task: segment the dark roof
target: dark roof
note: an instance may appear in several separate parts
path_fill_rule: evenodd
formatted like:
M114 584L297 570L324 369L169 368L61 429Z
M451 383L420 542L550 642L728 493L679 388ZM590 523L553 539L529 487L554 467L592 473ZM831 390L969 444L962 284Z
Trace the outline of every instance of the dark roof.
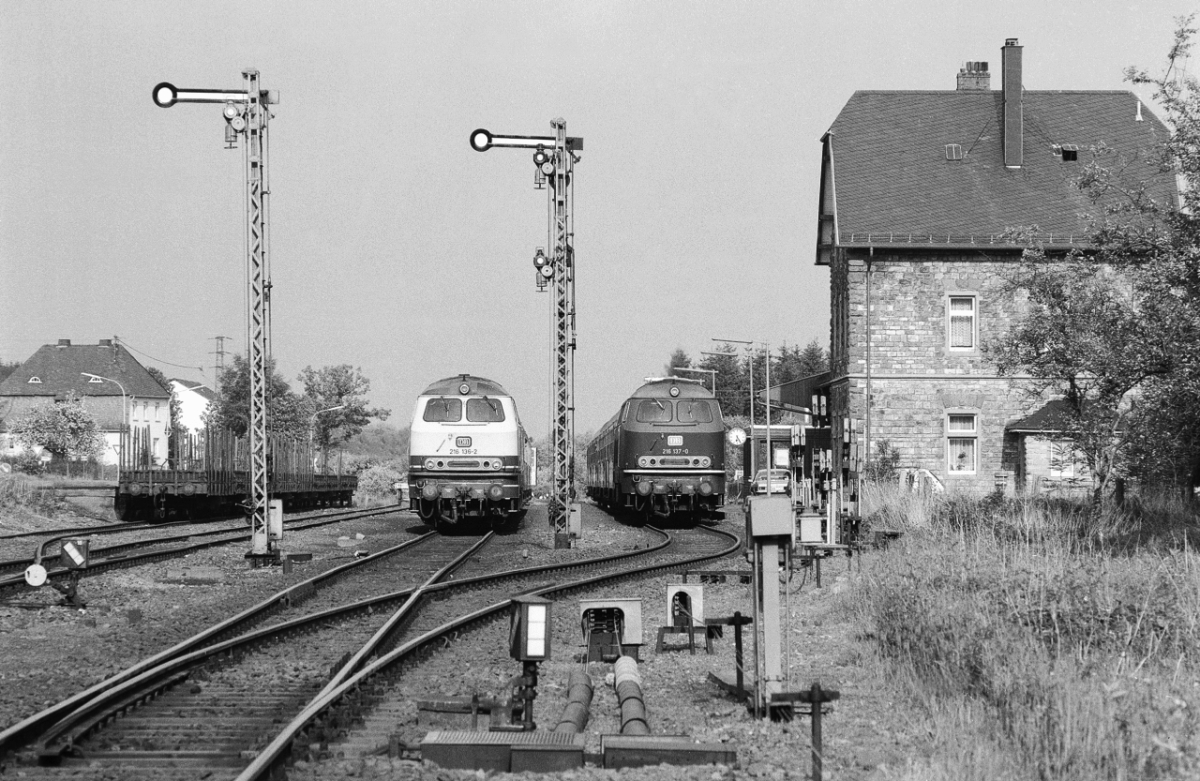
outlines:
M120 382L128 396L168 399L170 395L126 349L118 344L75 345L65 344L48 344L40 348L0 384L0 396L53 396L73 390L83 396L121 396L123 390L114 382L92 382L80 372L87 372ZM30 384L29 379L38 377L41 382Z
M1007 432L1020 433L1054 433L1066 430L1068 423L1074 415L1073 411L1069 403L1064 398L1050 401L1027 417L1009 424L1005 427Z
M203 383L177 378L169 378L169 382L178 382L190 391L194 392L209 401L215 401L217 397L215 391L209 386Z
M465 383L469 386L468 394L494 396L508 396L507 391L498 383L489 379L467 374L461 374L439 380L433 383L424 390L421 395L425 396L434 395L460 395L460 386Z
M1023 96L1023 167L1005 168L1003 144L1003 91L948 91L856 91L825 136L832 156L838 242L841 246L919 243L957 245L983 243L1011 228L1037 226L1048 246L1069 245L1087 231L1082 213L1096 210L1071 181L1090 159L1089 146L1102 143L1136 158L1128 172L1135 180L1154 179L1157 197L1175 198L1175 178L1158 170L1154 150L1169 136L1166 127L1129 91L1024 91ZM1077 145L1078 161L1069 163L1053 152L1053 145ZM947 144L961 145L962 160L947 160Z
M798 409L811 410L812 404L812 396L820 390L827 388L833 376L833 372L827 371L770 387L770 402ZM759 400L766 401L766 391L758 393Z

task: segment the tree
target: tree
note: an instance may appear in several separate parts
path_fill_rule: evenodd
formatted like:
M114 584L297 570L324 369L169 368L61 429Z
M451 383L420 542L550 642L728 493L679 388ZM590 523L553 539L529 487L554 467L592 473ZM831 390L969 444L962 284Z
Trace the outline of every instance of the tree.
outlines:
M64 399L36 407L14 422L13 432L19 442L28 447L42 447L58 458L67 460L69 473L69 460L88 460L96 457L103 446L103 437L93 416L84 406L81 397L73 391L69 391Z
M310 425L314 448L323 453L359 434L372 419L385 420L390 416L390 410L379 408L368 408L366 397L370 390L370 380L361 374L361 369L344 364L315 370L309 365L297 377L304 387L304 404L309 418L305 425ZM333 407L341 407L318 414L318 412Z
M716 371L715 379L717 399L725 416L746 414L749 405L748 376L734 347L728 344L721 344L709 354L705 355L698 368Z
M679 368L691 368L691 359L682 348L677 348L672 354L668 362L663 369L665 377L678 376L687 376L686 372L682 375L676 374Z
M1151 162L1155 169L1151 175L1130 174L1147 162L1098 144L1076 183L1098 208L1089 228L1089 245L1062 258L1049 257L1042 247L1028 246L1008 292L1026 298L1028 314L1014 332L987 344L987 351L1005 373L1028 372L1033 393L1055 392L1066 400L1068 412L1060 425L1086 459L1093 476L1095 502L1101 502L1114 479L1130 474L1149 480L1200 482L1200 354L1200 203L1200 91L1194 78L1178 76L1177 66L1187 56L1194 30L1191 16L1180 20L1164 76L1154 78L1131 68L1126 77L1136 83L1153 84L1171 133ZM1177 175L1183 182L1181 201L1164 196L1164 182Z
M250 376L248 363L242 355L234 355L230 366L225 368L221 375L220 391L208 411L208 425L227 429L236 436L246 436L249 429ZM267 433L307 440L307 418L305 412L305 405L276 370L274 359L268 358L266 364L267 387L266 391Z

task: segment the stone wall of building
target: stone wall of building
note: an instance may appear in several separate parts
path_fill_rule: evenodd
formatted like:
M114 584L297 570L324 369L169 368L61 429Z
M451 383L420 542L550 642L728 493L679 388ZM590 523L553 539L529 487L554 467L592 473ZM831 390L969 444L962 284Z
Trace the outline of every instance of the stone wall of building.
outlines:
M899 452L901 468L927 469L949 490L992 491L998 472L1018 472L1018 439L1005 434L1005 426L1035 411L1046 399L1029 395L1029 381L1000 376L996 366L988 359L986 345L1009 331L1024 314L1024 297L1007 293L1007 279L1020 255L977 252L933 253L876 253L873 257L843 250L831 260L832 366L834 372L831 399L835 443L841 444L844 417L850 419L851 444L861 444L867 458L875 456L884 440ZM970 348L953 348L949 338L951 297L973 300L974 332ZM963 470L955 467L967 462L950 446L949 438L975 441L973 464ZM955 427L974 421L974 431L950 431L952 413Z

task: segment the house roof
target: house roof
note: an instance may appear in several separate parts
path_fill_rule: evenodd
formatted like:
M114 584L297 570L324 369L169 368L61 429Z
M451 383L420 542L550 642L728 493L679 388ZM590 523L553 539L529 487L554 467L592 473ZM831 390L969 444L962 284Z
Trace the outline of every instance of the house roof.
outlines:
M144 398L168 399L170 395L125 348L108 340L96 345L71 345L67 339L57 344L48 344L41 347L0 384L0 396L53 396L73 390L82 396L122 396L122 385L126 395ZM89 372L117 382L92 382L80 372ZM35 376L40 382L30 383Z
M1053 433L1065 431L1073 413L1070 404L1064 399L1056 399L1048 402L1043 406L1028 416L1012 423L1008 424L1005 428L1007 432L1016 433Z
M203 383L175 378L168 380L173 383L178 383L186 389L195 393L208 401L215 401L217 397L216 394L211 387Z
M1101 144L1121 152L1129 163L1125 172L1135 180L1151 180L1157 198L1175 198L1174 176L1160 171L1154 149L1168 138L1167 128L1129 91L1023 91L1023 160L1020 168L1005 168L1003 141L1004 111L1003 91L954 90L950 91L858 91L851 97L824 138L831 166L837 243L843 246L889 246L915 244L957 246L987 244L1011 228L1036 226L1048 247L1078 244L1088 228L1083 214L1097 210L1071 181L1090 160L1089 147ZM1053 145L1077 145L1078 161L1064 161ZM961 145L962 159L948 160L948 144Z

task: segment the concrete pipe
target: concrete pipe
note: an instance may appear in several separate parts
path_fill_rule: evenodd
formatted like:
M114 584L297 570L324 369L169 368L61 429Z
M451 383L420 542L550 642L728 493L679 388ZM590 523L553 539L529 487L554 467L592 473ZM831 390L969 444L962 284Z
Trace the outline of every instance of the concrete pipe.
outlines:
M630 657L622 656L614 665L614 683L619 703L621 719L621 735L649 735L648 717L645 705L636 661Z
M556 726L554 732L571 734L583 732L589 719L589 711L594 689L592 681L589 675L581 670L575 670L570 673L568 684L568 701Z

